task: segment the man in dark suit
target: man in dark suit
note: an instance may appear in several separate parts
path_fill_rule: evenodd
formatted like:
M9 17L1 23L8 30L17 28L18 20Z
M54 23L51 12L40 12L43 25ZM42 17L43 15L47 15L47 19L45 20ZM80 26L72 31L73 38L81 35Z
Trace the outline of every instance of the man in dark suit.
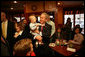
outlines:
M12 50L12 46L13 36L15 31L14 27L14 23L9 21L6 17L6 14L3 12L1 12L1 23L2 21L1 26L1 36L5 38L8 42L11 50Z
M44 55L45 56L49 55L50 56L52 54L50 48L48 46L50 42L51 29L52 28L51 25L47 24L46 21L47 16L48 17L46 13L42 13L40 19L41 26L39 26L40 35L42 36L42 39L41 39L44 44L44 45L39 46L36 50L36 52L37 50L36 55L40 56ZM35 39L36 39L36 38L35 37ZM38 41L38 38L37 39Z
M46 18L48 17L46 13L42 13L40 18L40 22L41 26L39 26L40 35L42 36L42 39L38 38L36 39L35 37L36 40L41 41L42 41L46 44L48 44L50 40L51 30L52 27L50 27L52 26L46 23Z
M51 31L51 26L49 24L45 23L44 25L39 27L39 30L42 34L43 39L41 40L45 43L49 43L50 39Z
M43 38L42 41L47 44L49 44L51 32L52 27L50 27L52 26L46 23L46 18L48 17L46 13L42 13L40 19L40 23L43 25L39 27L39 31L41 32Z
M9 48L9 44L8 43L5 39L1 37L1 56L10 56Z

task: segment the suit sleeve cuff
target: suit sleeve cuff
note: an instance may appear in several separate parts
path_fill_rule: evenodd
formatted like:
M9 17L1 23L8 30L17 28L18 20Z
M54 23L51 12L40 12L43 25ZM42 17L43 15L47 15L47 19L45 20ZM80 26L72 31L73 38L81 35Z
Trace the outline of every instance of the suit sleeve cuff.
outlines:
M35 39L36 36L35 35L33 39Z

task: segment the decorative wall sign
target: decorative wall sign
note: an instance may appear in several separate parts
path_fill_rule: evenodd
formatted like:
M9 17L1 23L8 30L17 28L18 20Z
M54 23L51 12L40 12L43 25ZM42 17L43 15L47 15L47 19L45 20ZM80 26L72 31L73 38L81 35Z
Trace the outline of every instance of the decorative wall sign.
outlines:
M34 12L35 11L37 10L37 6L36 5L32 5L31 8Z

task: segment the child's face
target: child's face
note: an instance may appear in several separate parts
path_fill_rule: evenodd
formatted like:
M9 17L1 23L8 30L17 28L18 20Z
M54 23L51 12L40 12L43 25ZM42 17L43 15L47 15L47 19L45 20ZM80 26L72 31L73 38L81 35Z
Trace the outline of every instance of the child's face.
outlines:
M34 17L31 19L31 23L36 23L36 17Z
M61 32L61 29L58 29L57 32Z
M35 24L36 20L35 17L33 21Z

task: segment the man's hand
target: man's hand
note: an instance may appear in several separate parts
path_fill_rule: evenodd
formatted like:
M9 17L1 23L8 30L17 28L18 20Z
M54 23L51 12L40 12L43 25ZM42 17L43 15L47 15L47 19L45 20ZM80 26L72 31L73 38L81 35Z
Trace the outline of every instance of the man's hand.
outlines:
M1 35L1 41L4 43L6 43L2 37Z
M18 33L15 33L14 37L17 38L18 37Z
M35 39L39 40L37 41L42 41L42 37L41 36L36 36Z
M69 40L68 42L69 44L73 42L73 40Z
M51 34L49 38L52 38Z

